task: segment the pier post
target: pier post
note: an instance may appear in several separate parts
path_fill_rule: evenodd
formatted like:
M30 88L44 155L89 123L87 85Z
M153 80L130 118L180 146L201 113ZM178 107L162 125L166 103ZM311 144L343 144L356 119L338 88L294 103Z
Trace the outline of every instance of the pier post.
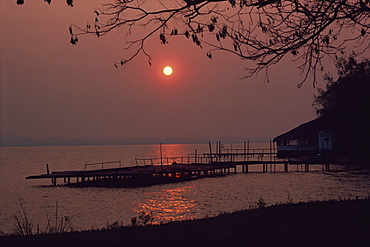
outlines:
M250 150L249 139L247 142L247 161L249 161L250 154Z
M212 163L213 161L212 148L211 142L209 142L210 158L209 162Z
M161 168L163 171L163 163L162 150L162 145L160 142L160 158Z
M288 172L288 169L289 165L286 161L284 164L284 171L287 172Z
M263 172L268 172L268 164L267 163L263 163Z
M271 165L272 165L272 142L270 139L269 153L269 157ZM272 167L270 167L271 172L272 171Z
M246 155L247 157L246 152L247 152L246 147L246 141L244 141L244 146L243 144L244 150L244 154L243 157L244 155L243 159L245 163L246 160Z

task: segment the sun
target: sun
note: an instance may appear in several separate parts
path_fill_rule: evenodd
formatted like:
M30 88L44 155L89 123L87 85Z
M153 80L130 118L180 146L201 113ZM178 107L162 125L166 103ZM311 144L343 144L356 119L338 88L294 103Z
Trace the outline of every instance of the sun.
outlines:
M168 66L167 66L163 68L163 74L167 76L170 76L173 72L173 71L172 67Z

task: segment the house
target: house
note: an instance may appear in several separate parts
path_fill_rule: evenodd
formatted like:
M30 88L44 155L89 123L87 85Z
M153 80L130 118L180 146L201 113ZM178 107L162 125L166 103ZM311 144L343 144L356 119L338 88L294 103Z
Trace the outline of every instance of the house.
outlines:
M326 153L331 151L334 149L335 135L332 131L326 129L322 119L318 118L305 123L283 134L276 137L273 141L277 143L277 156L281 158L286 158L308 156L315 156L321 153Z

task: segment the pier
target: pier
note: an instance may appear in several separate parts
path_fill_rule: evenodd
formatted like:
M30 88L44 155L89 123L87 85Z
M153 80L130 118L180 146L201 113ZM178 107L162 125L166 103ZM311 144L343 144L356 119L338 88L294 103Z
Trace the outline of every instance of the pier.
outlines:
M236 173L236 165L227 163L213 164L200 163L180 164L174 163L170 165L149 165L115 168L91 170L54 172L47 174L33 176L29 176L25 179L51 179L53 185L57 185L57 179L63 179L64 184L81 187L90 186L119 187L127 187L148 186L158 184L178 182L190 180L203 177L212 177L217 176L230 175L231 172ZM111 162L103 162L98 164L113 163Z
M161 157L157 158L135 158L136 165L129 167L122 167L122 161L114 161L86 164L84 165L82 170L76 171L70 171L50 172L47 164L47 174L35 175L26 177L26 179L51 179L52 185L57 186L57 180L62 181L64 185L80 187L92 186L109 187L129 187L148 186L158 184L179 182L208 177L224 176L239 173L260 172L264 173L269 172L281 172L298 171L309 172L313 170L331 171L334 167L335 171L339 169L346 170L355 169L359 167L369 168L370 161L351 161L340 159L332 159L305 157L301 157L294 159L285 159L277 158L277 153L271 142L269 149L249 149L249 143L244 143L243 149L226 149L222 147L221 143L218 143L215 151L212 150L211 143L209 153L198 154L196 149L194 154L190 154L182 157L163 157L161 152ZM113 164L114 168L106 168L112 166Z

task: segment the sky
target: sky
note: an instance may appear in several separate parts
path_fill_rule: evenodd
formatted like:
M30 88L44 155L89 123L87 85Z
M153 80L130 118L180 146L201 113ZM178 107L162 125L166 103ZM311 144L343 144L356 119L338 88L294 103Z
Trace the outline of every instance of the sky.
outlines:
M94 8L100 6L101 1L76 1L73 8L68 7L64 1L54 1L49 5L43 1L27 1L21 6L15 5L16 1L0 0L0 43L0 112L1 116L0 136L11 135L36 138L58 137L65 138L100 138L104 137L127 138L154 138L165 141L172 138L185 139L198 138L212 138L222 140L228 138L239 140L269 140L315 117L315 112L311 105L317 89L309 82L298 88L301 78L291 62L287 60L269 69L270 82L266 82L264 72L249 79L240 80L245 74L243 61L236 57L226 53L213 54L213 60L206 57L206 49L200 49L184 38L177 37L170 39L167 45L160 44L159 39L153 39L147 48L153 58L151 67L144 56L139 56L124 67L114 68L113 63L124 57L123 49L124 35L118 32L99 38L88 36L80 37L79 45L70 45L68 28L71 23L83 26L94 18ZM171 65L174 71L171 76L163 76L162 69L167 65ZM319 81L319 87L324 85Z

